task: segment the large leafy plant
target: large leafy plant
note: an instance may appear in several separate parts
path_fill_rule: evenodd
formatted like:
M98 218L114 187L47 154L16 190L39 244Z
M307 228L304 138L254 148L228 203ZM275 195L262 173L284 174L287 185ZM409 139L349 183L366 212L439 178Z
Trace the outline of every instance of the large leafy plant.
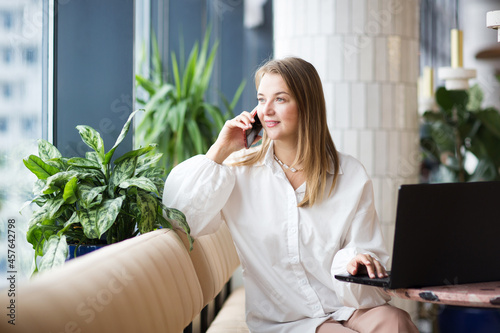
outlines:
M163 66L156 40L153 36L153 67L150 79L136 74L136 85L148 93L148 98L144 99L138 98L138 102L144 105L146 112L141 122L136 129L137 142L144 144L157 143L160 149L164 154L160 164L165 167L167 173L176 164L194 155L205 153L210 145L215 141L217 135L232 112L241 95L245 85L243 80L230 103L222 94L221 99L226 109L225 113L216 105L206 101L205 97L209 89L218 44L216 41L209 52L210 29L208 29L200 49L198 43L194 45L187 60L182 59L179 66L175 52L171 52L172 72L168 80L164 78L164 73L169 72Z
M33 245L37 270L42 271L63 264L68 254L68 243L82 244L115 243L153 230L160 227L172 228L171 222L175 220L183 227L190 240L189 229L184 216L179 210L165 207L162 203L162 195L164 182L162 178L164 170L153 165L161 157L160 153L145 155L155 149L156 145L152 144L126 153L112 162L114 152L126 135L137 110L130 115L113 147L106 153L101 135L90 126L81 125L76 127L82 139L92 150L86 153L85 158L80 157L64 158L56 147L44 140L38 141L38 156L31 155L23 161L25 166L38 177L34 189L35 198L31 201L40 207L30 217L27 240Z
M466 91L449 91L442 87L438 88L435 95L439 111L427 111L423 116L424 122L422 126L421 146L424 152L425 157L438 166L437 176L433 181L443 181L452 182L500 180L500 113L494 108L482 108L483 93L477 85ZM466 168L466 163L474 159L473 168Z

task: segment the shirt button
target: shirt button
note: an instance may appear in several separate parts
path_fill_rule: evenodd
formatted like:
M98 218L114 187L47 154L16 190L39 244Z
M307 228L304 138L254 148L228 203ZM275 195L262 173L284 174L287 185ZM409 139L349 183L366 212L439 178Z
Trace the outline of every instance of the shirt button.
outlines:
M306 280L305 279L301 279L299 282L300 285L305 285L306 284Z
M320 306L319 305L315 305L314 308L314 310L319 310Z
M292 265L293 264L297 264L298 262L298 258L297 257L293 257L291 260Z
M290 229L291 233L296 233L297 231L298 230L294 227Z

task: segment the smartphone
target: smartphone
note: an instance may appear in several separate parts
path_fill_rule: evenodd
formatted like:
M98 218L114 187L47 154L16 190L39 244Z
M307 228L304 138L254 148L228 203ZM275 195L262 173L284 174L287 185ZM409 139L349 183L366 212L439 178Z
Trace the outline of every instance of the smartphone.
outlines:
M251 146L255 139L261 131L262 129L262 125L260 120L258 117L257 112L254 117L255 122L252 124L252 128L249 129L245 131L245 136L244 134L245 140L245 147L248 148Z

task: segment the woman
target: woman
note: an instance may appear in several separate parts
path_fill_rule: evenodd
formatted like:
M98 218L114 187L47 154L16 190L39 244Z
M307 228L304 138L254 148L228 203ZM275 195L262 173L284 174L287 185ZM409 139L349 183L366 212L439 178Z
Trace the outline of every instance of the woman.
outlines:
M259 105L250 113L245 112L226 122L217 139L206 154L193 157L174 168L167 180L165 191L164 202L167 206L177 208L184 212L195 237L216 231L222 222L228 225L240 257L246 294L247 323L251 332L285 332L289 333L340 332L417 332L407 313L386 304L390 297L376 288L351 284L334 280L334 274L347 272L354 274L365 270L371 277L387 275L384 266L388 259L374 206L372 184L361 164L352 157L337 152L327 128L325 100L320 79L312 64L298 58L267 61L257 72L255 78ZM252 126L257 115L263 125L262 146L245 150L243 133Z

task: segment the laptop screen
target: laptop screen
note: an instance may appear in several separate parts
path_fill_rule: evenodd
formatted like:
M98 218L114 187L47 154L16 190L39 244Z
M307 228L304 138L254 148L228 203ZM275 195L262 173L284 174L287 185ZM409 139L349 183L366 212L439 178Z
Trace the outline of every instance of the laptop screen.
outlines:
M477 282L500 281L500 268L497 264L500 258L500 182L477 182L473 183L455 183L402 185L399 190L392 264L392 275L391 288L421 287L425 286L472 283Z

